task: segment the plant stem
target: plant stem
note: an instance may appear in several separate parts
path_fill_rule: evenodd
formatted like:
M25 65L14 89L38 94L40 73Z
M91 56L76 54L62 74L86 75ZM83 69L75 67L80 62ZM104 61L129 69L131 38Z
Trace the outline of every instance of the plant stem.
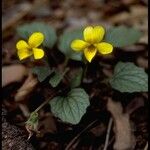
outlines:
M87 70L88 68L88 64L86 63L84 68L83 69L82 82L83 82L84 77L86 77Z
M70 58L66 57L63 65L64 65L64 68L67 66L69 59Z
M34 112L37 112L51 100L49 99L51 99L56 96L59 92L55 92L57 93L53 93L50 98L43 102ZM66 58L63 65L65 69L66 65L67 66L69 58L68 60L67 56ZM70 68L66 68L64 72L65 73L70 70L68 69ZM46 56L46 58L47 58L47 57Z
M53 93L50 97L51 98L49 98L40 105L34 112L37 112L44 106L54 97L57 95L58 95L59 92L55 92L57 93Z

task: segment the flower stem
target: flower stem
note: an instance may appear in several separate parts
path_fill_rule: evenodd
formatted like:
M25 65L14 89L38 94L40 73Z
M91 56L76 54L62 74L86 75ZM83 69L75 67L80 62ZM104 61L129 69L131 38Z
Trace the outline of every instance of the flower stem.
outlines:
M35 110L33 111L36 112L37 112L44 106L54 97L57 95L58 95L59 91L55 93L51 93L53 94L45 101Z
M66 57L63 65L65 69L66 65L67 66L69 59L70 58Z
M82 81L83 83L83 80L86 76L88 68L88 64L86 63L83 69Z

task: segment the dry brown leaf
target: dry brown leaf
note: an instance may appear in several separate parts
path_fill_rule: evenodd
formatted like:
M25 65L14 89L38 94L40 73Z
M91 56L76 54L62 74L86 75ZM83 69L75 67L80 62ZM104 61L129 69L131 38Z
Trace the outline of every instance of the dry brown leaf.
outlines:
M134 5L130 7L130 12L125 12L125 11L108 18L108 20L110 23L117 24L121 24L119 25L124 24L122 25L126 24L134 27L138 29L143 32L143 36L140 38L139 42L148 44L148 11L147 7L140 5ZM131 20L129 21L127 23L127 20Z
M6 86L11 83L16 82L18 82L22 80L24 76L28 74L28 71L26 67L22 65L18 64L14 64L16 65L6 66L5 65L2 69L2 87Z
M112 75L113 74L111 69L103 68L102 70L104 74L108 77L111 77Z
M132 52L145 51L146 49L146 45L141 44L137 44L135 45L127 46L121 49L124 51L128 52Z
M31 74L29 74L27 78L23 84L19 89L16 94L15 97L14 96L16 102L21 102L25 100L26 98L27 100L27 98L34 89L38 82L37 78L36 78ZM18 105L25 117L29 117L30 113L28 107L23 103L18 103Z
M50 3L49 0L41 0L43 1L39 0L35 0L32 7L32 11L31 11L30 15L33 15L37 17L43 17L50 16L52 12L51 11L49 7Z
M126 5L129 5L138 3L140 1L134 0L122 0L122 3Z
M24 3L18 4L11 8L7 8L10 9L6 11L7 13L3 15L2 22L2 31L6 30L7 29L10 27L15 24L26 15L29 13L32 8L32 5L31 4L26 2L27 3Z
M131 22L133 25L136 21L136 23L140 21L141 20L145 19L146 17L146 21L148 16L148 11L147 7L145 7L141 5L135 5L130 7L130 12L125 12L125 11L115 15L107 19L111 22L114 23L126 23L127 20L131 20L130 24Z
M147 30L147 33L143 33L145 34L140 38L139 42L148 44L148 33L147 35L148 31Z
M40 136L42 136L46 133L56 133L57 130L54 118L53 117L50 113L48 113L44 114L44 116L40 119L42 119L39 123L39 128L41 128L40 131Z
M24 116L27 118L30 116L30 112L26 104L20 103L18 103L18 105Z
M112 101L111 99L108 99L107 107L108 109L111 113L114 120L115 129L114 127L115 138L114 149L117 150L130 150L134 149L135 144L135 140L133 135L131 131L131 125L129 119L129 115L127 113L123 113L123 109L121 105L121 103Z
M147 59L143 57L139 56L137 59L137 63L139 67L141 67L145 69L148 69L148 59Z
M142 96L138 96L136 97L133 99L131 100L133 101L129 101L131 102L127 105L126 109L125 109L128 114L131 114L137 109L144 106L144 98Z
M29 97L29 95L34 89L38 82L37 78L36 78L31 74L29 74L28 78L27 78L21 87L20 87L15 96L15 101L17 101L18 102L19 101L23 101L28 95Z
M98 125L90 130L93 134L97 137L101 136L106 130L106 126L105 125L101 123L102 124Z

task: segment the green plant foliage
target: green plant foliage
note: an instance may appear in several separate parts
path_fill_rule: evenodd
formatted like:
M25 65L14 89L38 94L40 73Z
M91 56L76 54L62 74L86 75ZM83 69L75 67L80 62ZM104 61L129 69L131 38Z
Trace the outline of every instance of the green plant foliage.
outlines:
M130 92L128 93L137 92L147 92L148 90L148 76L145 72L143 68L138 67L132 63L130 62L125 63L121 62L120 62L115 66L114 73L114 74L110 80L109 80L112 87L113 88L121 92Z
M38 130L38 126L39 120L38 113L36 112L32 112L30 115L29 119L26 121L26 125L30 125L28 126L32 127L32 130L37 131Z
M77 52L75 52L75 51L71 49L71 42L76 39L82 39L82 33L83 29L76 29L76 30L64 32L60 37L58 45L59 50L67 57L74 60L78 61L82 61L82 55L84 54Z
M54 45L57 39L56 32L54 28L49 25L46 24L41 22L32 22L34 23L24 24L26 25L21 25L21 26L17 28L17 32L19 36L25 39L28 39L30 35L34 32L42 32L44 34L45 38L43 44L45 47L52 48Z
M130 28L123 26L118 26L120 27L115 27L111 28L106 31L105 39L104 39L105 41L110 43L115 47L122 47L131 45L137 42L138 42L138 41L142 35L142 34L143 33L138 30L134 28Z
M48 68L50 67L44 66L37 66L33 68L32 67L32 72L37 75L39 81L41 82L45 80L53 71Z
M81 67L79 70L74 76L71 81L71 87L73 88L78 87L81 83L83 73L83 69Z
M38 113L36 112L32 112L30 115L30 116L26 123L29 123L34 124L38 122Z
M86 112L87 107L90 105L89 101L89 97L87 93L83 90L85 89L78 88L74 88L76 89L73 89L68 93L66 97L59 96L52 99L49 103L51 107L51 110L54 115L62 120L62 121L67 122L73 124L78 124L82 117Z
M50 83L52 87L56 87L61 81L68 70L67 67L63 73L62 73L55 71L55 75L50 78L49 83Z

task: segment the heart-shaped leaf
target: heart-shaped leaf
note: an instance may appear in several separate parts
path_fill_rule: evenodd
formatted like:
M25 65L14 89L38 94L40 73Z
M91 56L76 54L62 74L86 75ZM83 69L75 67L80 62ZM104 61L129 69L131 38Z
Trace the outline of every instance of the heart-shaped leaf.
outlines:
M89 101L89 97L87 93L83 90L85 89L78 88L74 88L76 89L73 89L68 93L66 97L59 96L52 99L49 103L51 107L51 110L54 115L62 120L62 121L74 124L78 124L82 117L86 112L87 107L90 105Z
M117 27L113 27L107 30L106 33L104 40L109 43L110 43L115 47L120 47L129 46L137 42L138 42L138 41L142 35L142 34L143 33L138 30L134 28L129 28L124 26L121 26Z
M130 62L125 63L121 62L120 62L115 66L114 73L114 74L110 80L109 80L112 87L113 88L121 92L130 92L128 93L137 92L147 92L148 90L148 76L145 72L143 68L138 67L132 63Z
M75 72L75 74L71 81L71 87L73 88L78 87L81 83L83 73L83 69L81 67L76 74Z

